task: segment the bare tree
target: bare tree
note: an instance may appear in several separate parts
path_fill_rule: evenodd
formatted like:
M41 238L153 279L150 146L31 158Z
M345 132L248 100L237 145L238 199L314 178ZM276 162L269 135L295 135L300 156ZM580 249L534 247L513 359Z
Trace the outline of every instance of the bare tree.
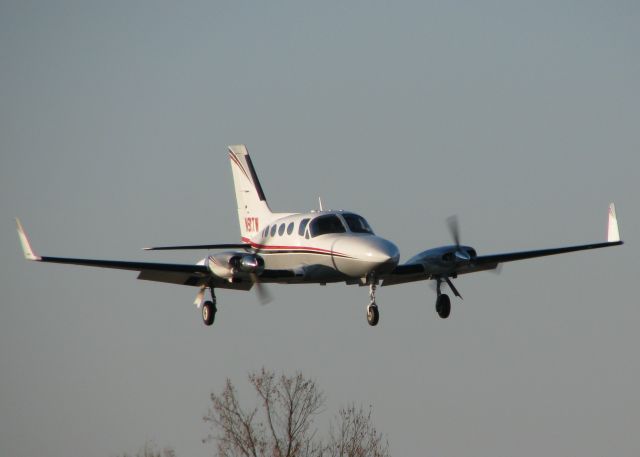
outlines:
M388 443L373 425L371 420L372 412L371 405L366 413L362 407L351 406L340 410L335 421L331 426L329 439L329 443L326 447L326 453L331 457L389 457L390 455Z
M146 441L143 448L138 451L135 455L135 457L177 457L174 449L170 447L166 447L161 450L160 451L152 441ZM131 457L131 454L125 453L120 455L123 457Z
M323 449L320 441L316 439L316 429L312 426L324 403L324 396L313 381L305 378L300 372L290 377L283 375L276 377L275 373L263 368L260 372L249 374L249 380L256 392L261 405L245 411L239 404L237 392L231 381L227 380L225 388L221 395L211 394L212 405L204 419L217 433L208 436L205 441L216 440L218 455L224 457L314 457L323 455Z
M330 425L329 434L324 443L317 437L314 421L321 412L325 401L324 395L313 381L306 378L299 372L292 376L278 375L264 368L258 372L250 373L248 378L257 395L258 404L251 409L243 409L239 402L237 390L229 378L221 394L211 393L212 404L204 418L213 430L202 442L216 441L217 455L223 457L390 457L389 445L385 438L372 424L372 406L367 410L353 405L340 409ZM170 446L160 450L151 442L147 441L142 449L136 453L134 457L176 457L175 451ZM131 457L131 454L125 453L118 457Z

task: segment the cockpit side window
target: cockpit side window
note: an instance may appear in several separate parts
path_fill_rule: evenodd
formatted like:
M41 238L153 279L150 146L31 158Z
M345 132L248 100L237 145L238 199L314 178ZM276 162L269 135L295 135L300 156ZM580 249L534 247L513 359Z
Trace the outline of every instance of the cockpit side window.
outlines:
M373 234L373 231L365 219L358 215L350 213L346 213L342 215L346 222L351 232L356 233L364 233Z
M330 214L328 215L320 216L311 221L309 227L311 236L314 237L321 235L332 233L344 233L346 230L340 219L334 214Z
M308 218L304 218L306 219L302 219L299 226L298 233L301 237L302 236L305 234L305 230L310 219Z

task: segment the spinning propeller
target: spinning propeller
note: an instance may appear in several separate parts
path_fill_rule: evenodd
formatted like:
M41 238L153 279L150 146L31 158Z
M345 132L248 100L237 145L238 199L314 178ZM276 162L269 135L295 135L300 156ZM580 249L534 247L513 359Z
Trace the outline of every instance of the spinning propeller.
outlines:
M261 305L265 305L273 300L272 294L269 292L268 288L265 284L261 282L258 274L252 273L250 276L255 288L256 295ZM265 239L261 237L257 247L253 247L254 255L259 256Z
M467 262L473 260L469 254L466 250L460 248L460 231L458 219L457 215L453 215L447 218L447 225L453 240L455 244L456 248L454 255L457 262ZM493 273L498 274L502 271L502 264L498 264L495 269L489 270L493 272Z
M454 215L447 218L447 224L451 235L455 244L456 248L454 254L456 261L460 261L464 262L472 259L467 251L460 248L460 232L458 219L456 215Z

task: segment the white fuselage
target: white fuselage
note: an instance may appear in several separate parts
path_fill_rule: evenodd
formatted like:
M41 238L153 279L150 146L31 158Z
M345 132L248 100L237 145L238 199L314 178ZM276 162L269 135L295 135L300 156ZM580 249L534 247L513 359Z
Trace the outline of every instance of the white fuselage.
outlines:
M342 211L321 211L308 213L288 214L273 220L265 226L261 226L259 219L247 221L247 226L253 231L253 237L243 237L242 241L251 244L263 259L267 270L292 270L296 273L294 277L281 282L328 282L356 280L375 274L389 273L399 262L399 251L393 243L374 234L364 219L354 213Z

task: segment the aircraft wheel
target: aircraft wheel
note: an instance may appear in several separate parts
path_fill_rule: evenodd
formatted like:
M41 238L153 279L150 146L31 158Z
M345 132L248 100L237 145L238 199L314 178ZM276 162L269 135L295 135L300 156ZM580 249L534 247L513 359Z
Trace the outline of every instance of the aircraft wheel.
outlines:
M202 317L205 325L209 326L212 325L215 319L215 315L217 311L215 304L211 301L204 301L202 308Z
M449 317L451 309L451 305L449 296L445 294L442 294L438 296L436 303L436 310L440 318L445 319Z
M367 307L367 321L370 326L375 326L378 324L379 318L379 311L377 306L374 302Z

